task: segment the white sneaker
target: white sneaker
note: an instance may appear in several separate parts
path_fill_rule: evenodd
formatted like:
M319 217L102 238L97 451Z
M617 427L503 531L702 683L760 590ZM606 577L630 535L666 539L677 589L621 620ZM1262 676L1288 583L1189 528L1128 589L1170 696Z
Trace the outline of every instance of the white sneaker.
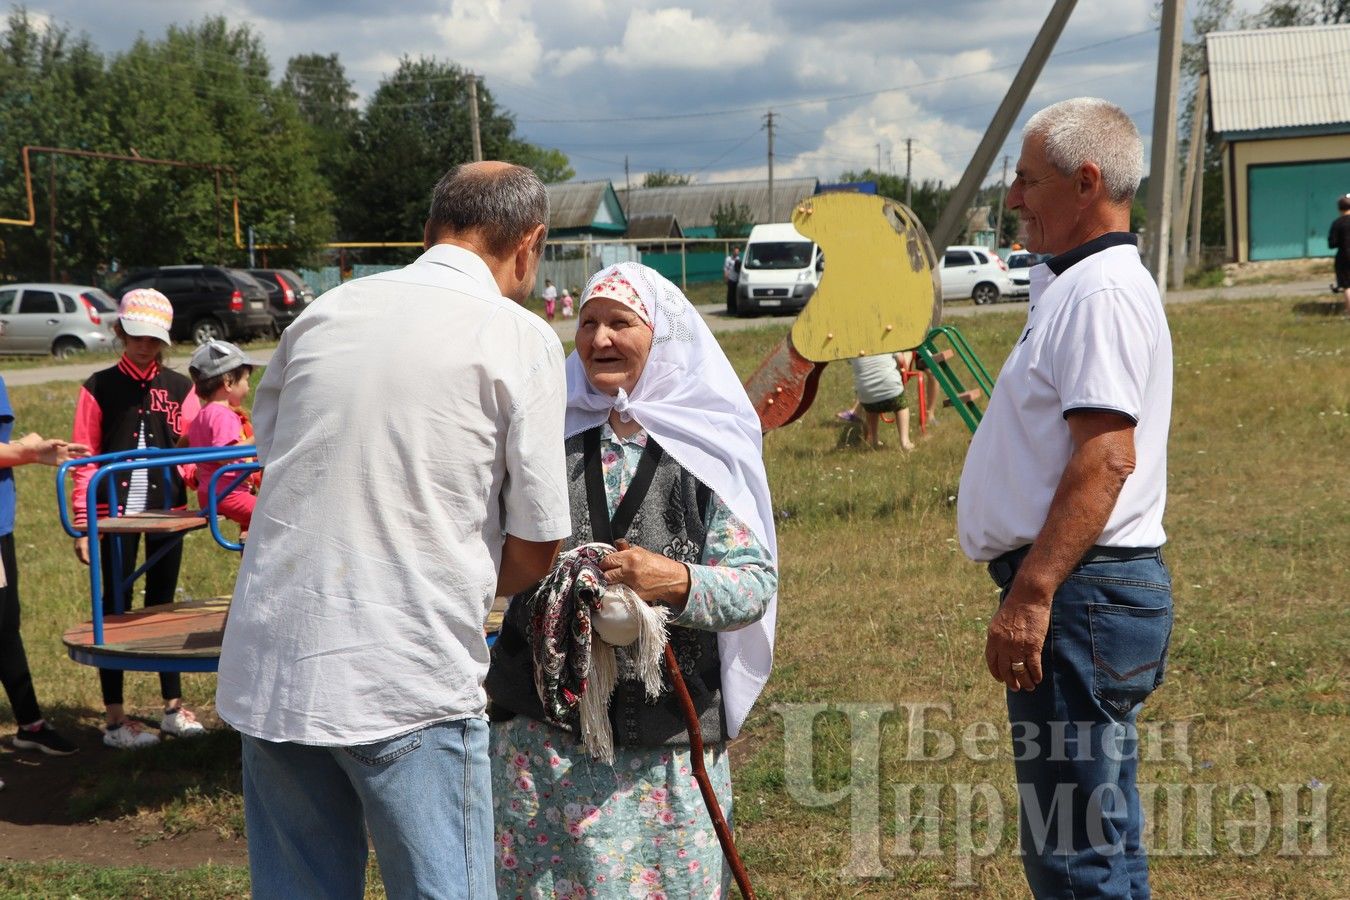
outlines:
M139 722L127 720L119 726L106 728L104 734L103 741L106 746L116 749L131 750L141 749L159 744L159 737L143 730Z
M162 733L180 737L194 737L203 735L206 730L202 724L198 722L194 714L186 708L181 707L163 715L160 727Z

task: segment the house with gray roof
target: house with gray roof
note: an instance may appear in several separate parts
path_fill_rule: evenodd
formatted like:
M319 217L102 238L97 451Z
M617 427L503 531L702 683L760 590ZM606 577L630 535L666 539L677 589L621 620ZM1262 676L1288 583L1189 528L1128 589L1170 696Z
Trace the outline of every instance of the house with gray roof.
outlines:
M1350 192L1350 25L1328 25L1211 33L1206 39L1210 87L1210 116L1213 130L1222 143L1225 204L1225 234L1229 258L1238 261L1330 256L1326 243L1328 227L1337 214L1336 199Z
M623 237L628 229L628 219L611 183L607 180L572 182L547 185L550 209L549 239L583 238L610 239Z
M688 238L716 237L714 214L718 209L738 208L747 214L747 226L766 223L790 221L794 205L817 193L817 178L782 178L774 181L771 199L767 180L713 183L627 189L618 192L628 218L668 215L677 220L684 236Z

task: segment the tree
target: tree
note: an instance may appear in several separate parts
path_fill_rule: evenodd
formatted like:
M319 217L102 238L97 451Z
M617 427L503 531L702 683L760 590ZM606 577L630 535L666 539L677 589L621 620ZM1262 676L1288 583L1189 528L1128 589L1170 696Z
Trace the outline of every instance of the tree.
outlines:
M50 175L53 159L57 170L57 270L89 282L101 264L119 258L127 267L199 261L243 263L246 255L234 242L232 202L237 190L242 224L253 226L262 242L280 245L270 261L286 266L304 261L332 233L331 195L318 176L313 148L294 100L271 84L269 64L258 37L247 27L232 28L220 17L186 28L171 28L162 40L139 39L129 50L106 61L87 41L52 23L39 28L22 9L10 14L0 39L0 201L9 219L25 209L23 177L16 164L22 144L36 144L230 167L221 176L219 202L215 174L208 170L56 156L35 156L35 185L39 209L50 209ZM46 278L50 217L39 214L37 228L10 226L0 229L9 250L6 271Z
M27 212L26 184L19 156L24 145L95 147L106 145L109 124L100 93L105 64L86 36L73 37L67 28L53 23L39 26L22 7L10 12L0 36L0 218L23 218ZM102 227L107 221L105 204L99 204L105 165L36 153L31 157L36 220L35 227L0 226L0 241L5 242L0 271L16 278L46 280L49 274L49 256L54 248L54 273L67 272L72 279L90 280L93 265L85 262L99 257L103 242ZM57 215L55 236L50 232L51 181L55 170Z
M711 218L715 229L715 235L720 238L734 238L747 236L754 223L749 205L718 201L711 214Z
M642 187L647 188L691 185L694 181L694 176L663 169L657 169L645 174L643 178Z
M912 210L927 230L931 231L935 226L953 190L939 181L927 179L912 185ZM902 202L906 195L905 178L887 173L878 173L869 168L860 172L846 171L838 177L840 182L875 181L880 195Z
M357 133L357 145L344 193L339 194L339 223L344 236L363 241L405 241L421 239L432 186L451 166L472 160L466 71L458 65L424 57L402 59L395 72L383 79L364 110ZM515 162L535 168L545 181L572 175L565 157L560 152L536 147L516 138L514 119L497 104L487 84L480 80L477 90L481 144L484 158Z
M319 171L334 195L341 194L343 187L341 179L350 166L360 114L355 102L357 97L337 55L306 54L293 57L289 60L279 88L295 102L301 117L310 130L310 139L315 149Z

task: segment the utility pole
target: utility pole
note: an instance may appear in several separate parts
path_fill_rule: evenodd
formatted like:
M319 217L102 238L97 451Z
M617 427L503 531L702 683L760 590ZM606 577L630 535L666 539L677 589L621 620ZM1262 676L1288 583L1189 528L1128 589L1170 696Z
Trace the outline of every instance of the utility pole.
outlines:
M886 155L886 169L888 174L893 174L894 170L893 157L893 151L889 146Z
M1161 296L1166 296L1171 229L1172 200L1175 194L1177 94L1183 27L1184 2L1180 0L1163 0L1155 93L1151 155L1151 166L1147 204L1149 239L1148 267L1155 279Z
M473 162L480 162L483 158L479 122L479 114L477 92L477 76L473 72L466 75L469 93L469 108L473 155Z
M1172 245L1170 249L1171 277L1170 286L1179 289L1183 286L1187 258L1185 254L1188 218L1192 205L1191 199L1203 165L1204 123L1204 107L1207 97L1207 75L1202 72L1197 81L1191 120L1191 128L1187 162L1181 190L1176 200L1172 238Z
M770 109L766 115L766 125L768 138L767 153L768 188L768 204L769 222L775 222L774 207L774 195L773 178L774 156L773 142L774 134L774 112Z
M1009 156L1005 154L1003 158L1003 172L1000 185L1000 189L997 207L996 222L995 250L1002 241L1002 229L1003 215L1007 185L1007 176Z
M56 223L57 219L56 206L56 157L52 155L50 161L49 209L49 282L56 283Z
M964 225L967 209L992 165L1012 126L1076 4L1076 0L1057 0L994 116L981 142L953 193L935 228L930 232L934 248L939 258Z
M625 196L627 197L628 193L631 189L629 161L629 156L625 154L624 166L625 176Z
M905 205L912 210L912 181L911 177L912 169L912 138L906 138L906 192Z
M882 170L881 167L881 145L879 142L875 144L876 150L876 174L880 175Z

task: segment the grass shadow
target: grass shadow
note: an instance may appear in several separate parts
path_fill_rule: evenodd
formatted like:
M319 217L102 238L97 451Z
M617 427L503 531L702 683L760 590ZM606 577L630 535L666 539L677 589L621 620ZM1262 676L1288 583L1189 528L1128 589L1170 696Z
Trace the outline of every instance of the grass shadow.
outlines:
M1296 315L1330 317L1341 314L1345 309L1345 305L1343 299L1335 299L1328 301L1307 301L1295 303L1292 310Z

